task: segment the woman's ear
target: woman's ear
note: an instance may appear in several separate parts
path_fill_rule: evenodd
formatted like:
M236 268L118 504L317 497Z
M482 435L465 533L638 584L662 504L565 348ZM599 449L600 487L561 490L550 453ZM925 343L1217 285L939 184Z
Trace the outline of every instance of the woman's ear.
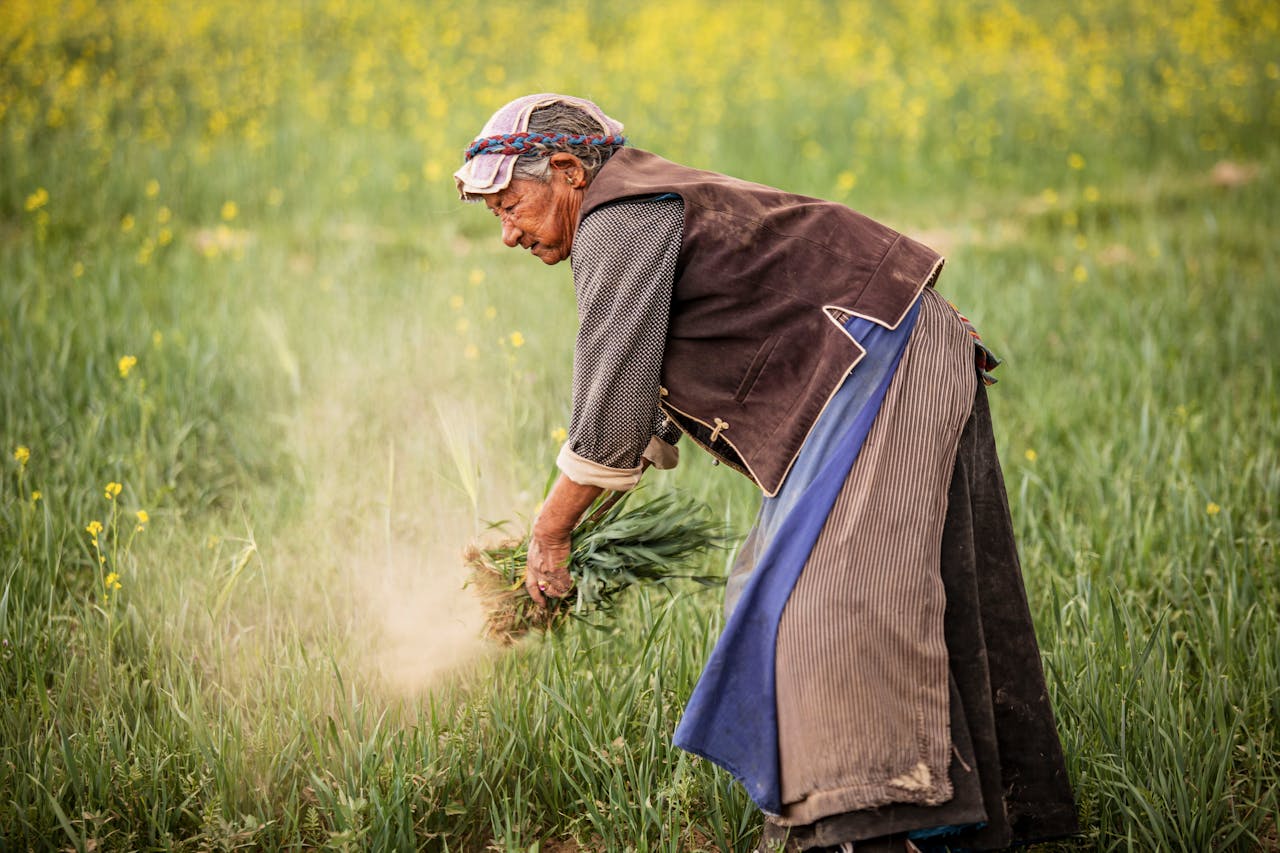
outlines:
M571 153L565 152L556 152L549 157L549 164L553 174L552 181L564 180L573 188L578 189L586 186L586 171L580 159Z

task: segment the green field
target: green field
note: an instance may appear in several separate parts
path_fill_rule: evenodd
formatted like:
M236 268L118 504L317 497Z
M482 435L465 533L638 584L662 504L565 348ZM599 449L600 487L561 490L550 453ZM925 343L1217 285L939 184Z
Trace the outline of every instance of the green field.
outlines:
M507 651L478 640L479 608L463 584L461 550L496 520L527 521L541 499L567 417L575 312L570 274L503 248L487 211L457 203L449 174L489 113L511 97L544 89L588 95L625 123L632 143L679 161L845 202L933 245L949 257L939 288L969 315L1004 362L991 399L1029 593L1085 832L1068 850L1280 850L1280 66L1280 9L1272 2L1009 4L998 0L762 3L564 1L552 6L356 0L298 3L5 0L0 22L0 850L307 849L750 851L760 818L725 774L672 748L669 737L720 627L719 592L694 586L632 594L603 631L581 623ZM678 488L703 500L736 532L748 528L759 500L747 482L688 448L676 472L647 476L647 495Z

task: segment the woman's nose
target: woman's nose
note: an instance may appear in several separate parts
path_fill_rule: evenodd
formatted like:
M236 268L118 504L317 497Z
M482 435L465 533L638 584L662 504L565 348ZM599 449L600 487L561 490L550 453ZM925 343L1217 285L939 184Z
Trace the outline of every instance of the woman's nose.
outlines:
M505 221L502 224L502 240L505 245L509 247L515 247L519 245L519 241L522 234L521 230L510 223Z

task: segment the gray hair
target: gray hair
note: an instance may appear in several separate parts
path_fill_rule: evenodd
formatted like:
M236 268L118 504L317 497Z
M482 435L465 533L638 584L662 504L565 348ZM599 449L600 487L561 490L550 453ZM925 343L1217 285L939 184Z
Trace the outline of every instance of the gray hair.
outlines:
M576 156L583 163L589 183L604 164L621 145L599 145L582 143L565 145L519 156L513 170L513 178L536 180L545 183L550 179L549 155L557 151L565 151ZM597 120L580 108L561 102L557 102L536 109L530 115L528 131L538 133L559 133L576 136L596 136L609 133L608 128L602 128Z

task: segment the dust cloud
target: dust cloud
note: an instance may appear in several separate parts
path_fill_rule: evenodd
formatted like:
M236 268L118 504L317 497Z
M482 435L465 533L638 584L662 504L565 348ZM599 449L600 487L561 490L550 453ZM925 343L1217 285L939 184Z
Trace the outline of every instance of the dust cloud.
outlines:
M500 478L510 468L485 449L497 443L489 432L502 419L484 408L486 402L441 385L442 364L419 359L410 336L393 334L380 340L402 341L400 350L330 360L322 387L301 393L285 422L307 499L297 521L281 533L263 569L287 583L288 593L276 582L275 596L299 630L362 681L387 688L394 695L413 696L429 690L441 678L495 652L493 644L482 638L483 612L473 592L467 588L462 551L485 532L482 518L507 515L529 496L514 496L512 484Z

